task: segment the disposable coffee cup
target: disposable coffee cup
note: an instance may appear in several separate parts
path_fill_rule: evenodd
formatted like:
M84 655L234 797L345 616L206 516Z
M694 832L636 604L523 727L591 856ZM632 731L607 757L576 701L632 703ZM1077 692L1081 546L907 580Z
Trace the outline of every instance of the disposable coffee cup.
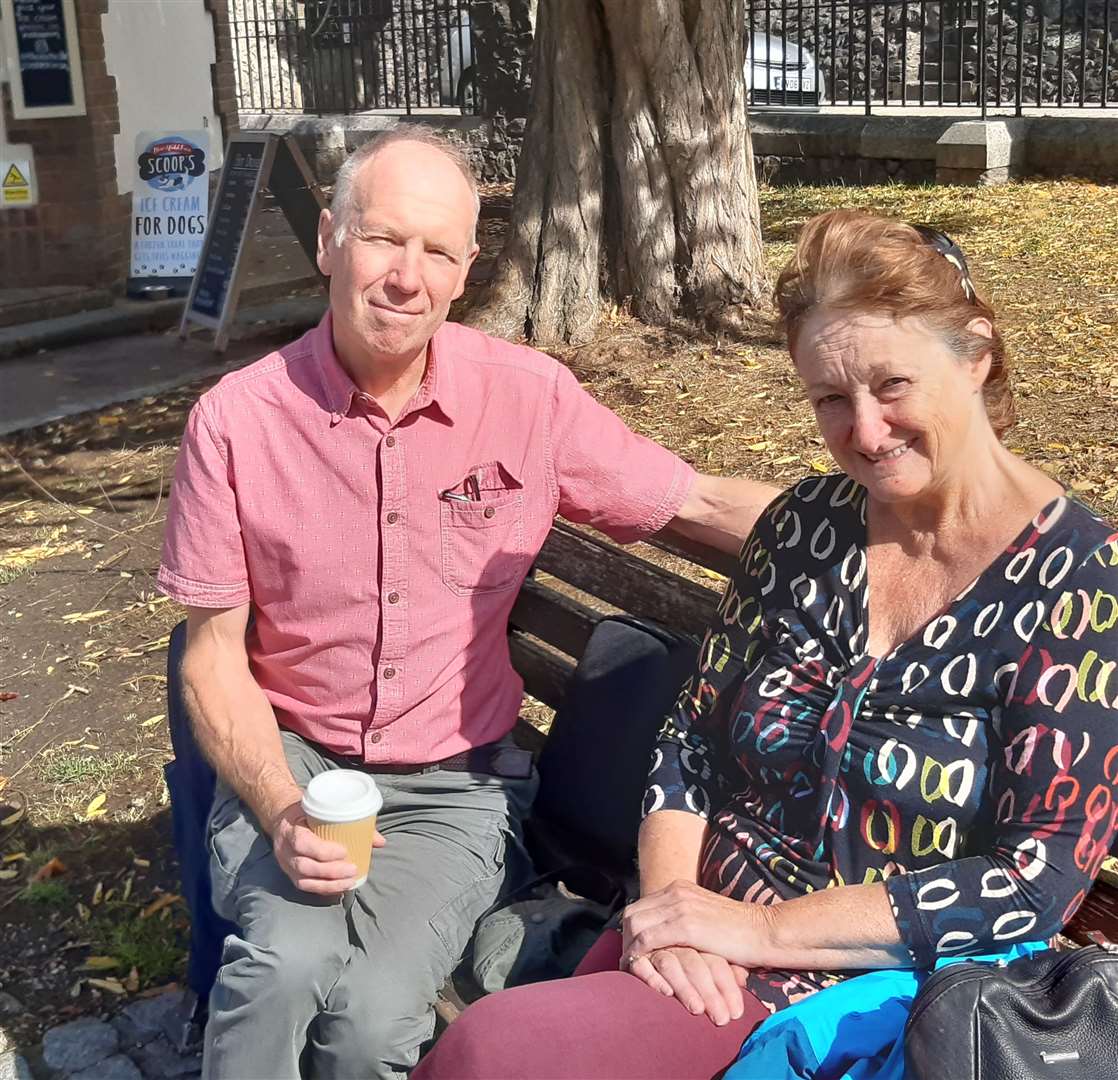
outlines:
M348 860L357 868L357 887L366 882L369 870L377 815L384 801L373 778L361 771L338 769L318 774L311 779L303 796L302 807L312 831L322 839L340 843L346 848Z

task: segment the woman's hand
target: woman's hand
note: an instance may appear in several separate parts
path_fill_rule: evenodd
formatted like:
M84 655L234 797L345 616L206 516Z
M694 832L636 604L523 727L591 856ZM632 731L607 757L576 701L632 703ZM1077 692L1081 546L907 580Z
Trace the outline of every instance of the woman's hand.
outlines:
M731 963L746 967L755 966L759 950L757 945L766 925L765 908L724 897L685 880L679 880L629 905L622 914L623 956L628 959L630 971L635 960L666 948L683 947L721 957Z
M694 1015L705 1013L714 1024L722 1026L741 1017L744 1011L743 989L747 974L744 968L731 964L722 957L690 948L670 947L637 957L628 964L628 971L665 996L673 996Z

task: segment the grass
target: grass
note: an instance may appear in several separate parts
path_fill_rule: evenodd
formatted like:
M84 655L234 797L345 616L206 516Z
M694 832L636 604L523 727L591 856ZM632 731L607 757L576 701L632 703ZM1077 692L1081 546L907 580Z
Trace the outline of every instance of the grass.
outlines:
M22 891L21 898L29 903L46 907L56 906L60 907L69 905L72 899L71 891L65 883L50 879L42 881L29 883Z
M89 926L92 953L112 957L117 963L119 972L125 975L135 967L143 984L156 984L181 973L186 953L186 948L182 924L169 910L147 919L134 915L134 906L109 904L106 913L93 920Z
M130 774L138 759L137 753L119 751L96 757L67 750L44 753L42 763L39 767L39 775L45 782L57 785L89 784L100 787L107 786L111 781L120 779L122 774Z

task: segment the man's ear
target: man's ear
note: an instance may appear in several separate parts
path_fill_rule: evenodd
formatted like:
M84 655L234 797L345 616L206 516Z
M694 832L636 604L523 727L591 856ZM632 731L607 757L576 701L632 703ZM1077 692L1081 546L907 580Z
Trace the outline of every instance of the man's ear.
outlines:
M336 248L334 234L335 228L333 215L329 209L323 209L320 214L317 235L316 260L318 268L323 275L329 277L332 272L332 263Z
M479 246L475 243L468 252L463 262L459 281L455 292L452 299L456 300L463 295L469 272L480 250Z

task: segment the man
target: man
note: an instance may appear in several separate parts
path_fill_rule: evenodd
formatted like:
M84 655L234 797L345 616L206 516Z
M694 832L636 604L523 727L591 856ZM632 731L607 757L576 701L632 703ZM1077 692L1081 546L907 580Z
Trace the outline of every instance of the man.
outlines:
M332 207L320 218L318 264L330 280L330 312L301 340L220 381L193 409L180 452L159 583L189 610L183 681L197 739L220 775L209 831L215 907L242 930L226 943L206 1034L205 1071L211 1077L399 1077L407 1074L433 1029L433 1001L465 949L477 919L499 894L506 855L535 789L530 761L506 741L517 715L522 685L510 666L505 634L509 609L556 512L630 541L672 524L733 549L773 493L762 485L697 476L676 456L631 432L549 357L444 321L476 255L477 190L461 152L430 133L409 129L386 134L353 155L340 171ZM370 878L358 888L344 848L312 835L301 812L301 790L315 773L342 766L372 772L385 798Z

